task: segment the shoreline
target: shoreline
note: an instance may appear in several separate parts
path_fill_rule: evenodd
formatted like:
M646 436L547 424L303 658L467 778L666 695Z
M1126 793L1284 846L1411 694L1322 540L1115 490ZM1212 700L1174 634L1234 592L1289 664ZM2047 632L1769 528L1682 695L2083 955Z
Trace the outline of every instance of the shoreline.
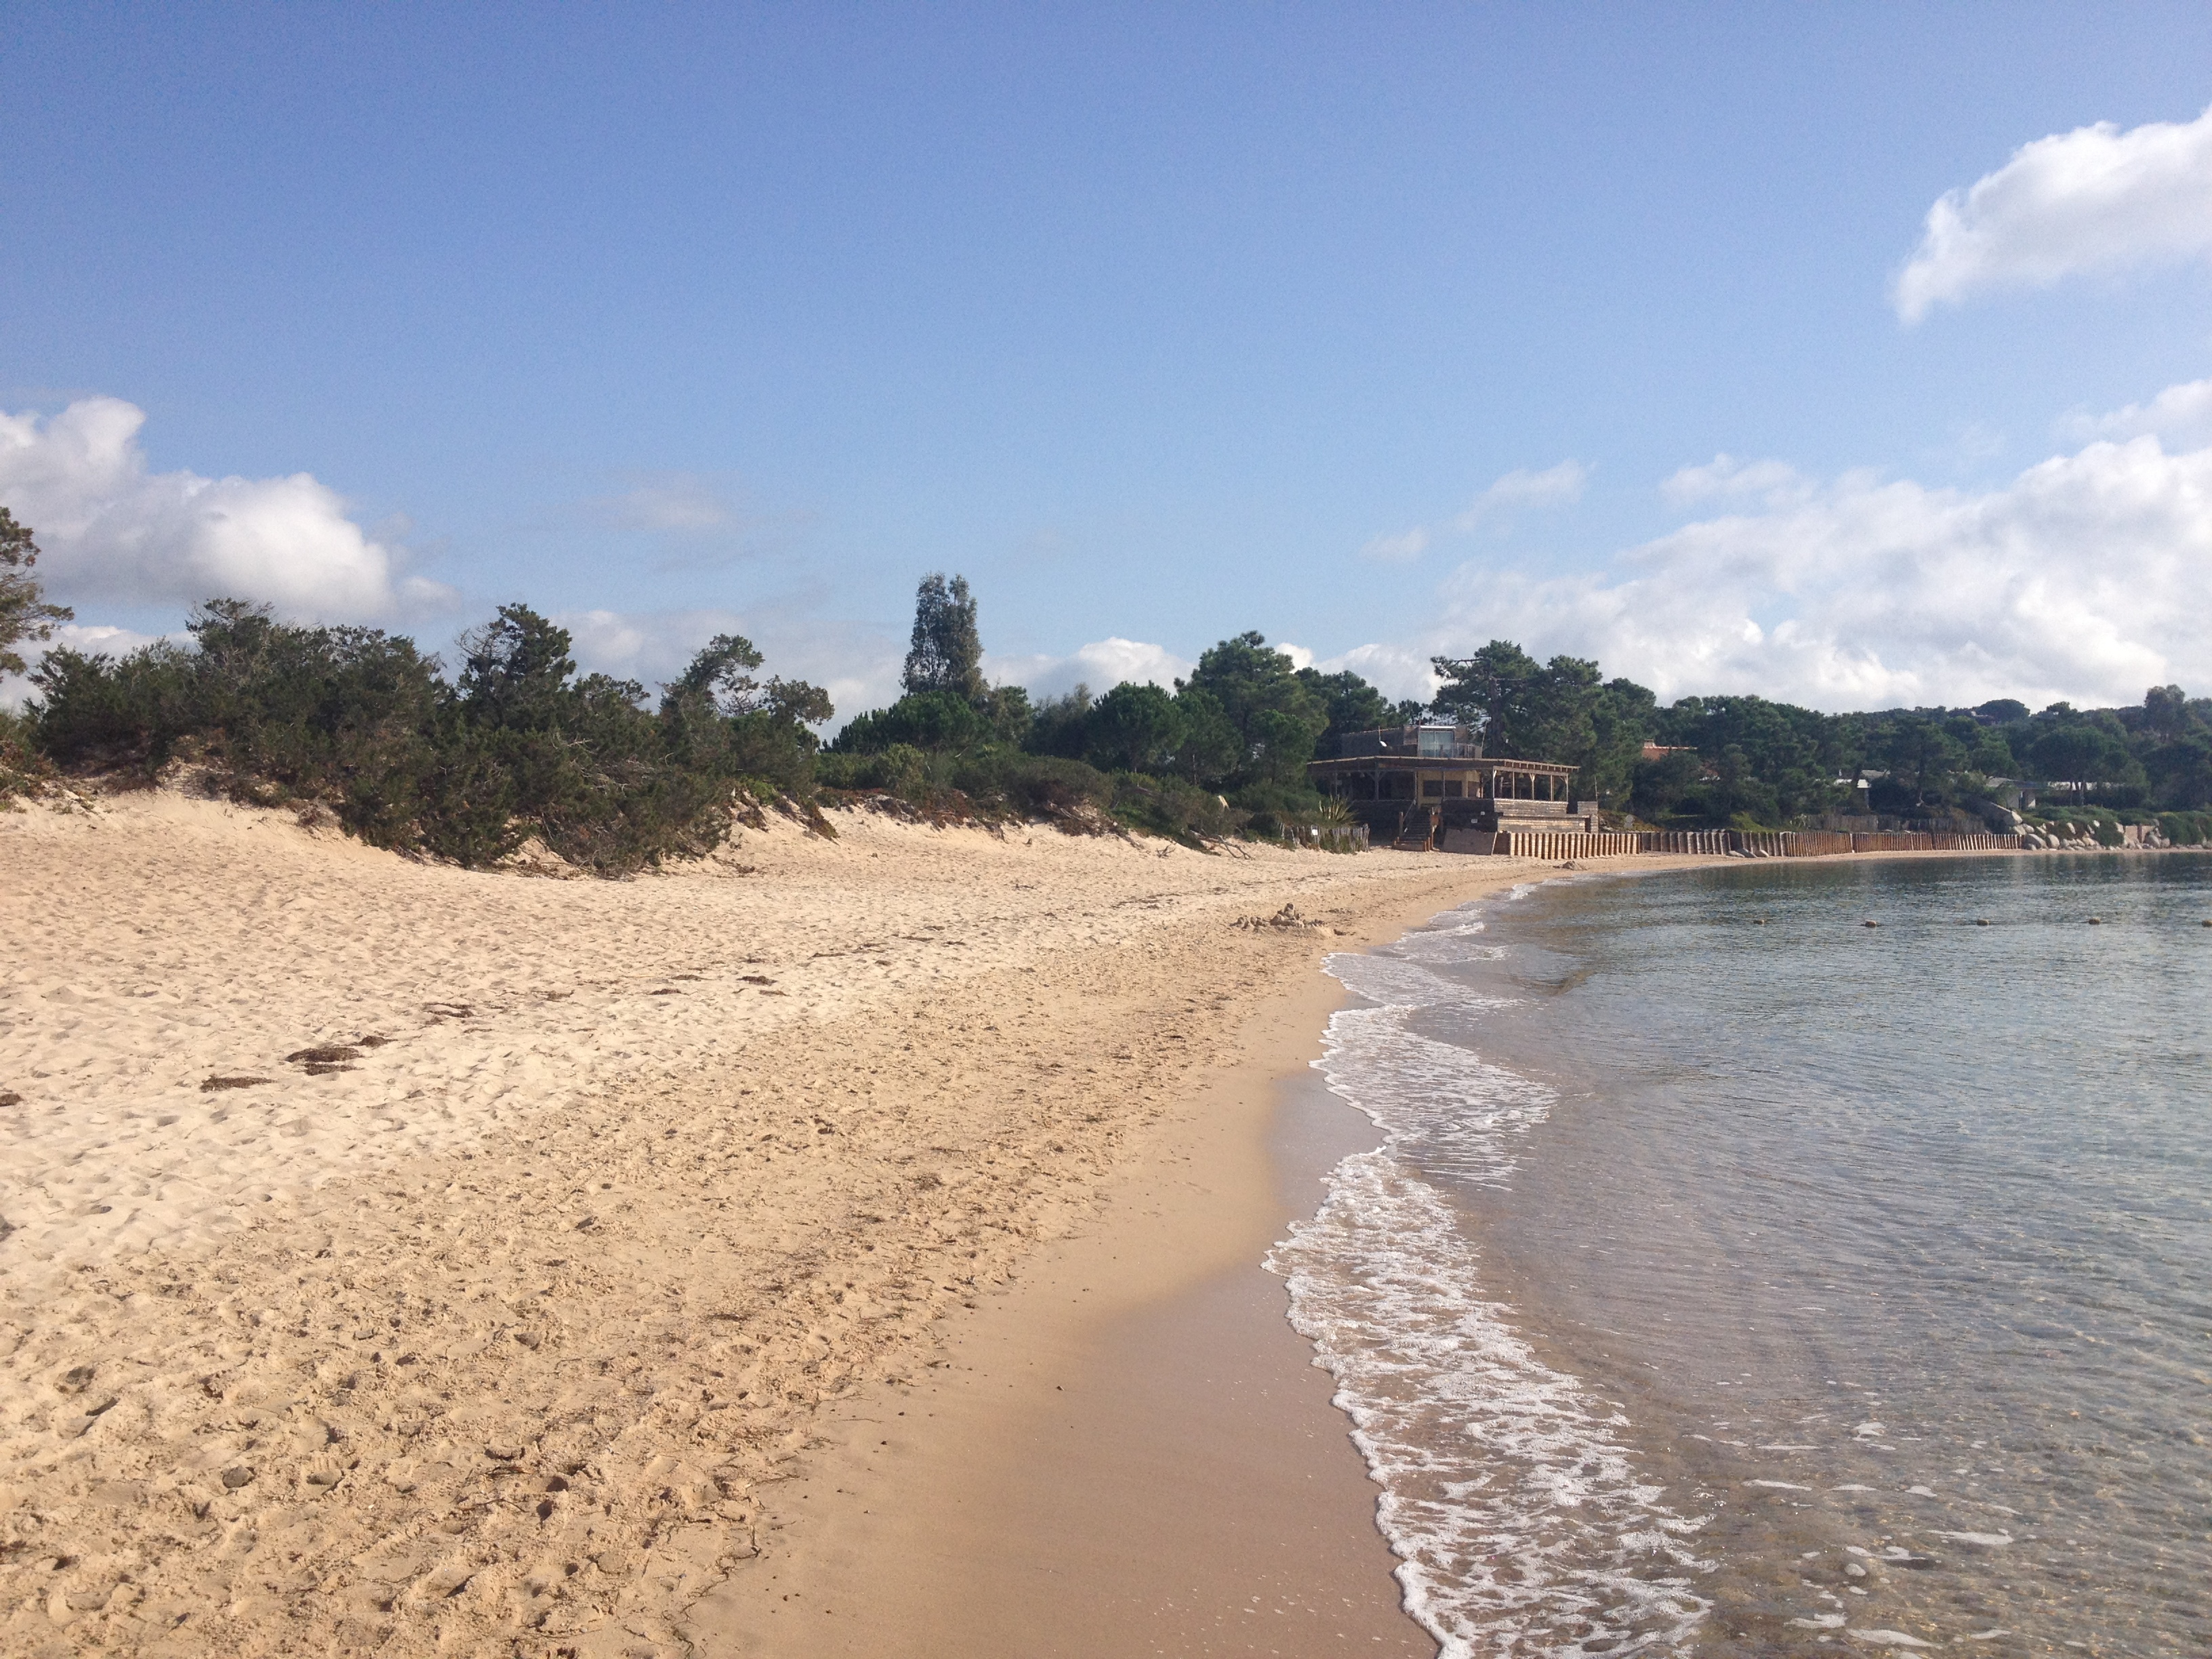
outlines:
M823 1430L799 1477L768 1494L775 1542L696 1607L690 1629L702 1652L787 1656L1072 1653L1261 1652L1297 1628L1303 1652L1343 1642L1371 1650L1433 1655L1437 1644L1401 1607L1392 1556L1374 1521L1375 1488L1309 1343L1289 1328L1284 1284L1258 1264L1290 1221L1310 1216L1335 1157L1374 1145L1372 1126L1310 1072L1327 1019L1348 994L1318 971L1311 985L1276 993L1299 1010L1216 1081L1207 1097L1238 1099L1245 1127L1203 1150L1190 1143L1195 1105L1166 1138L1138 1146L1109 1187L1095 1229L1053 1246L999 1299L945 1322L945 1362L914 1386L872 1394ZM1469 881L1453 905L1424 902L1372 918L1329 948L1372 950L1461 903L1563 875L1655 875L1735 866L1725 856L1645 857L1576 864L1467 860ZM1201 1219L1156 1184L1169 1164L1205 1155L1213 1159L1214 1197L1233 1184L1245 1219L1232 1252L1215 1216ZM1261 1459L1293 1469L1305 1500L1334 1506L1325 1520L1287 1514L1281 1484L1252 1479ZM1239 1389L1276 1402L1228 1420L1207 1392ZM1992 851L1946 848L1853 855L1881 861L2010 856ZM1284 1094L1316 1091L1334 1125L1299 1124ZM1299 1156L1333 1134L1333 1153L1317 1164ZM1234 1628L1262 1603L1272 1615L1243 1635ZM1319 1616L1314 1583L1325 1585L1334 1621ZM1305 1549L1296 1577L1273 1568ZM1186 1362L1194 1350L1209 1362L1202 1378Z
M1260 1266L1269 1247L1319 1205L1321 1180L1341 1155L1375 1145L1373 1126L1312 1072L1328 1018L1349 996L1319 965L1329 951L1373 949L1456 907L1558 872L1555 866L1472 860L1454 898L1384 908L1304 959L1261 1000L1214 1074L1137 1146L1108 1182L1094 1222L1037 1255L1011 1290L944 1325L942 1364L908 1385L867 1391L824 1428L799 1477L768 1492L763 1513L776 1540L696 1608L689 1628L703 1654L927 1656L1224 1654L1334 1650L1434 1655L1437 1644L1401 1607L1393 1557L1373 1517L1378 1495L1310 1343L1289 1326L1285 1283ZM1717 866L1722 860L1684 856L1650 871Z

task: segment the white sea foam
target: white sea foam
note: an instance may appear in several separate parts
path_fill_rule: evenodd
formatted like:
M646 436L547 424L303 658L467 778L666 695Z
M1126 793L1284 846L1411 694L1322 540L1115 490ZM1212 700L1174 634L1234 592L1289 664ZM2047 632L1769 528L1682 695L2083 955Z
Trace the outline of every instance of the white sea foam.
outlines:
M1407 1607L1437 1639L1447 1659L1481 1653L1620 1656L1666 1648L1689 1636L1710 1610L1694 1580L1711 1567L1692 1547L1704 1518L1678 1515L1638 1469L1620 1436L1627 1419L1573 1377L1545 1365L1513 1328L1510 1310L1481 1294L1479 1255L1443 1197L1398 1153L1417 1146L1423 1169L1487 1185L1509 1177L1521 1139L1550 1111L1550 1091L1412 1028L1419 1006L1480 1009L1486 1000L1395 953L1332 959L1329 971L1382 1006L1342 1011L1331 1021L1321 1066L1333 1091L1365 1111L1386 1133L1385 1146L1339 1164L1319 1213L1272 1251L1267 1264L1289 1281L1292 1323L1314 1343L1382 1493L1377 1518L1397 1555ZM1474 920L1456 929L1462 960Z

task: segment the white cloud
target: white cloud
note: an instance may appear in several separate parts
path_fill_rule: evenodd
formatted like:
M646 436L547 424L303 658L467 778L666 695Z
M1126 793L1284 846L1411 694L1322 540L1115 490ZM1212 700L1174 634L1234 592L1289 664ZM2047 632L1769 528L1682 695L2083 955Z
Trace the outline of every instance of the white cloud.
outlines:
M1409 562L1419 557L1430 544L1430 533L1425 526L1415 526L1400 533L1380 535L1372 538L1359 549L1360 557L1380 562Z
M1021 656L987 655L984 665L988 677L995 683L1020 684L1039 697L1062 695L1080 683L1099 695L1124 682L1150 683L1171 690L1175 679L1188 677L1195 665L1155 644L1111 636L1104 640L1085 644L1066 656L1035 655Z
M1941 198L1928 211L1922 241L1894 283L1893 301L1901 319L1917 324L1938 303L1954 303L1993 287L2048 286L2069 276L2111 273L2187 259L2212 251L2212 108L2191 122L2148 124L2124 131L2108 122L2045 137L2021 147L2002 167Z
M404 551L368 537L349 516L343 499L307 473L261 479L205 477L189 471L151 473L137 439L145 412L124 400L101 397L79 400L50 419L0 412L0 501L36 531L43 554L39 572L54 599L145 605L189 603L222 595L269 602L288 617L372 621L444 607L453 596L441 585L404 574Z
M2100 438L2122 440L2154 434L2166 439L2212 437L2212 380L2202 380L2166 387L2147 404L2134 404L2102 414L2078 413L2061 424L2069 434L2081 440Z
M2103 704L2136 702L2154 683L2212 687L2212 641L2201 622L2212 610L2212 448L2170 455L2148 436L2045 459L2001 489L1976 494L1853 473L1824 483L1794 478L1747 502L1748 511L1700 520L1626 555L1611 573L1540 580L1468 564L1445 584L1446 620L1428 639L1456 653L1494 637L1513 638L1541 655L1563 651L1598 659L1607 675L1627 674L1670 699L1685 693L1751 692L1833 709L1980 702L1996 696Z
M1487 517L1514 509L1550 507L1571 505L1580 499L1592 468L1571 458L1543 471L1516 470L1496 478L1455 521L1455 527L1463 532L1473 530Z
M1683 466L1660 484L1662 495L1676 506L1690 506L1713 500L1752 497L1778 507L1789 500L1803 498L1810 492L1810 483L1794 467L1776 459L1741 462L1723 452L1707 465Z
M739 528L741 516L707 477L693 472L671 471L644 476L634 487L620 494L586 501L583 506L595 519L615 528L675 535L714 534Z
M1579 500L1593 468L1571 458L1542 471L1515 470L1496 479L1445 526L1417 526L1395 533L1376 534L1359 548L1359 556L1376 562L1405 563L1417 560L1442 532L1471 533L1487 520L1505 516L1516 510L1548 508L1570 505Z
M1393 700L1412 699L1425 703L1433 697L1437 682L1430 663L1431 651L1413 647L1381 643L1370 643L1357 647L1340 655L1321 660L1313 665L1327 675L1348 670L1358 674Z

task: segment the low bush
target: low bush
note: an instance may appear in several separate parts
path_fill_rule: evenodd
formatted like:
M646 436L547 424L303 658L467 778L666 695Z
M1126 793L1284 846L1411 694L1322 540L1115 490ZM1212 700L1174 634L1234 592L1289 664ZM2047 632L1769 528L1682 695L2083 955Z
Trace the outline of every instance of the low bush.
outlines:
M1112 811L1120 821L1190 846L1236 836L1244 830L1249 815L1231 805L1218 794L1180 779L1126 773L1115 775Z
M2212 812L2170 812L2159 815L2157 821L2160 830L2167 841L2177 846L2199 846L2212 842Z
M815 769L816 781L823 787L842 791L888 793L921 807L951 789L949 779L938 775L950 770L945 757L932 756L908 744L895 743L872 752L850 752L834 748L817 757Z
M40 696L29 714L37 746L60 764L149 778L180 756L200 761L234 798L267 805L301 799L326 806L349 832L373 844L476 866L497 861L533 834L567 860L603 874L620 874L710 850L727 835L732 805L741 794L811 796L816 744L805 722L829 717L828 699L804 683L751 681L759 654L734 636L717 641L651 712L641 685L598 674L577 678L566 632L519 605L468 637L458 685L410 641L362 628L307 628L276 622L266 609L221 599L200 608L190 623L196 650L161 641L118 659L51 651L33 677Z
M1115 792L1112 779L1080 760L994 749L963 757L951 770L954 785L972 799L1016 817L1060 820L1110 807Z
M0 804L15 796L37 794L52 775L52 766L34 747L34 727L27 718L12 711L0 708Z

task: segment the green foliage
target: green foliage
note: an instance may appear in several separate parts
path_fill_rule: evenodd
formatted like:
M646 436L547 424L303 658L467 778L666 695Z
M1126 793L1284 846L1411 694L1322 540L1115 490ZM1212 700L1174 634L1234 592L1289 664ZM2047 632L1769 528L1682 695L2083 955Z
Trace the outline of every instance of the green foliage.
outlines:
M29 574L40 554L30 527L20 524L4 507L0 507L0 673L21 674L26 671L26 660L15 647L24 642L43 643L51 639L54 624L73 619L71 610L44 601L40 584Z
M1033 752L1073 758L1082 757L1088 746L1088 722L1094 704L1088 685L1079 684L1068 693L1048 699L1034 707L1024 745Z
M36 793L52 776L52 766L35 747L35 732L31 721L15 712L0 708L0 804L4 804L10 797Z
M642 686L599 675L576 678L567 632L515 604L464 640L465 661L456 687L409 641L362 628L307 628L276 622L266 608L218 599L201 607L190 623L197 649L158 643L118 659L50 651L33 678L41 695L32 713L40 749L64 764L154 772L189 748L240 799L267 804L295 799L328 805L348 831L373 844L482 866L508 854L532 834L580 866L612 875L711 849L727 832L730 805L741 787L811 795L814 740L805 722L830 716L827 696L801 682L751 683L758 653L732 635L714 641L648 714Z
M1334 753L1336 741L1346 734L1412 723L1420 719L1422 706L1416 702L1393 703L1357 673L1348 670L1325 676L1311 667L1297 671L1296 678L1320 702L1328 721L1318 739L1317 751L1323 758Z
M987 691L981 667L981 649L975 604L964 578L955 575L949 583L940 572L927 575L919 585L910 647L902 677L902 689L910 695L945 691L972 701L980 701Z
M2141 774L2124 743L2117 734L2091 724L2054 726L2037 738L2029 750L2029 759L2040 775L2052 781L2129 782L2130 771Z
M831 745L837 753L874 754L896 744L931 750L958 751L983 744L993 735L989 718L970 699L957 692L944 690L910 693L887 708L862 714L851 720Z
M2202 846L2212 842L2212 812L2161 812L2156 820L2161 834L2171 842L2179 846Z
M963 759L953 770L952 781L964 793L1023 817L1067 820L1109 806L1115 793L1112 779L1084 762L995 748Z
M1184 726L1175 763L1176 772L1195 786L1225 786L1232 780L1243 752L1237 731L1219 698L1205 686L1179 683L1175 700Z
M1432 706L1439 715L1478 726L1485 753L1505 757L1556 761L1577 766L1579 794L1608 806L1626 806L1635 791L1641 749L1659 723L1656 698L1647 689L1622 678L1603 682L1596 662L1559 655L1541 665L1511 641L1493 641L1467 659L1437 657L1432 664L1443 682Z
M1304 766L1314 756L1316 742L1330 721L1326 698L1304 681L1288 654L1267 647L1261 634L1249 631L1206 650L1188 681L1177 683L1178 694L1200 693L1184 709L1190 736L1202 738L1207 753L1188 769L1195 781L1218 780L1237 787L1256 782L1293 783L1303 781Z
M890 793L918 805L928 805L933 796L951 786L940 782L933 772L932 755L909 744L893 742L874 750L855 750L834 746L818 758L816 778L822 787L841 791Z
M1657 743L1694 750L1694 768L1680 757L1637 765L1636 811L1656 822L1721 826L1741 816L1766 826L1841 807L1844 793L1832 784L1844 762L1844 744L1832 717L1751 696L1706 698L1687 697L1657 713Z
M2142 762L2160 805L2191 811L2212 805L2212 733L2197 730L2172 742L2160 744L2142 756Z
M1231 807L1216 793L1177 777L1125 774L1116 777L1112 811L1121 822L1189 845L1201 845L1240 833L1249 822L1246 813Z
M1172 696L1154 684L1127 681L1110 690L1091 708L1085 728L1085 750L1092 764L1107 769L1133 772L1164 772L1173 768L1185 732L1185 716Z

